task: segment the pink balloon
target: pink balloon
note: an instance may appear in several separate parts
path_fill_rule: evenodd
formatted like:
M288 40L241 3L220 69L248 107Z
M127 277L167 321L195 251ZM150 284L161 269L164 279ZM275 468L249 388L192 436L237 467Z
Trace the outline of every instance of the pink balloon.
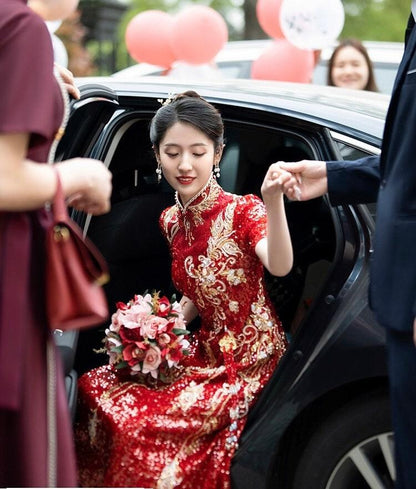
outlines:
M199 64L208 63L213 60L216 55L228 40L228 31L226 23L221 15L216 11L209 7L201 5L194 5L186 8L176 16L171 33L171 45L176 58L181 61L185 61L191 64Z
M282 0L257 0L256 11L257 19L262 29L266 33L271 37L276 39L285 38L280 26L280 12Z
M172 16L162 11L154 10L147 10L136 15L127 25L125 36L126 47L131 57L139 62L144 62L169 68L176 58L170 45L170 38L174 20Z
M293 82L307 83L311 82L315 63L315 59L313 51L302 50L297 48L284 38L273 42L253 63L251 69L251 77L255 79L284 81Z

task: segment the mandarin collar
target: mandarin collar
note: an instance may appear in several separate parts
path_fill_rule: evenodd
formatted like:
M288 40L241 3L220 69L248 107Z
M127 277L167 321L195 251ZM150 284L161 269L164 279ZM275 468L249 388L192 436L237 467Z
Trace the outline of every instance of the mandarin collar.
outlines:
M175 193L175 199L176 205L180 213L183 215L189 210L193 211L193 212L197 211L208 210L217 202L218 196L222 189L221 188L212 174L209 179L202 189L185 204L182 204L179 198L178 192Z

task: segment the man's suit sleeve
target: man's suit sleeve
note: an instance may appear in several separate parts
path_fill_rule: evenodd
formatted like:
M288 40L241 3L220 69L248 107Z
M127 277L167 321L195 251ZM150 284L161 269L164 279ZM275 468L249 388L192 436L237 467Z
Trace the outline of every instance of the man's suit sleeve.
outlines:
M380 183L380 156L371 156L353 161L328 161L327 164L328 189L329 197L332 205L376 202Z

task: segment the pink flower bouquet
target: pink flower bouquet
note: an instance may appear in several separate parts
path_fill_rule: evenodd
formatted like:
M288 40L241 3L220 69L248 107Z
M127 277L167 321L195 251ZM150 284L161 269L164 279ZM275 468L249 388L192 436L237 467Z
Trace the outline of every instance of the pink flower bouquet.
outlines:
M135 378L140 381L146 381L153 383L158 380L169 383L176 376L180 362L184 356L188 354L189 343L185 337L190 333L186 329L186 325L180 304L173 297L171 302L166 296L160 297L158 293L148 294L136 296L126 304L122 302L117 303L117 310L112 316L112 323L105 332L105 350L109 356L109 363L120 373Z

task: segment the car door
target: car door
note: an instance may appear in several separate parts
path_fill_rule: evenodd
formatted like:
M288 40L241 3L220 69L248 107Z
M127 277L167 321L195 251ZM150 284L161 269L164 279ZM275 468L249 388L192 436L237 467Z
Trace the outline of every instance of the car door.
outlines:
M92 150L97 140L102 129L112 116L119 105L117 94L111 88L96 84L87 84L80 88L81 94L80 99L71 101L70 108L70 117L64 135L59 144L56 152L55 161L60 161L79 156L92 156Z
M79 100L72 100L70 104L70 117L64 135L59 144L55 156L55 161L60 161L79 156L93 156L93 149L102 129L112 116L119 105L116 93L109 88L94 83L80 87L81 95ZM63 360L65 375L65 381L68 400L72 415L74 417L77 392L77 375L73 367L78 338L78 331L69 331L64 333L56 331L54 336Z

